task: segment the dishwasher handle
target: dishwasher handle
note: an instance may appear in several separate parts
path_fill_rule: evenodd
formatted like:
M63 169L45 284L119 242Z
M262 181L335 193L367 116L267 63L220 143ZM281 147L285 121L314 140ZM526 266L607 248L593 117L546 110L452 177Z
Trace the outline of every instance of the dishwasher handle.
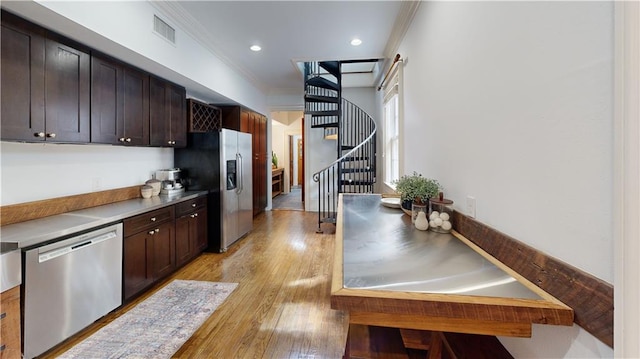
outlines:
M84 239L81 241L67 245L63 247L40 253L39 253L38 258L39 264L56 258L82 249L86 247L91 246L104 241L117 237L117 234L115 230L87 239Z

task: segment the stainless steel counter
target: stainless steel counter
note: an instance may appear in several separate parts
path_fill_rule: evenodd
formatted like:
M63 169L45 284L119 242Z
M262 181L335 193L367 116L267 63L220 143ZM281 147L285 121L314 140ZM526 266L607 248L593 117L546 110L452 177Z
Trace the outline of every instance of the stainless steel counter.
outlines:
M138 198L66 213L4 226L0 227L0 241L2 245L2 252L29 247L42 244L48 241L111 223L117 222L129 217L191 199L207 193L206 191L189 191L175 196L155 196L148 199Z
M343 228L344 232L343 251L344 288L447 294L471 295L531 299L541 299L539 295L533 292L504 271L493 264L453 235L417 230L411 223L409 216L404 215L400 209L393 209L382 206L380 195L343 195Z
M410 220L400 209L389 209L381 205L381 195L341 194L338 206L334 264L331 289L331 308L348 312L350 325L365 325L446 332L523 337L531 337L532 324L573 325L573 310L523 278L515 278L510 273L518 275L457 233L443 234L415 229Z

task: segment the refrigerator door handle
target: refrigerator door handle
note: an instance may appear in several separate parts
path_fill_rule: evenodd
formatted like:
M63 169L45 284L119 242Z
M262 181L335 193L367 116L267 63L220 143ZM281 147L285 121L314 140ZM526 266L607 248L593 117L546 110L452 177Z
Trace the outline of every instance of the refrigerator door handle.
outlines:
M236 156L236 160L238 164L237 169L238 176L237 180L237 184L236 193L241 194L244 189L244 180L243 178L244 174L242 169L243 167L243 159L241 154L237 152Z

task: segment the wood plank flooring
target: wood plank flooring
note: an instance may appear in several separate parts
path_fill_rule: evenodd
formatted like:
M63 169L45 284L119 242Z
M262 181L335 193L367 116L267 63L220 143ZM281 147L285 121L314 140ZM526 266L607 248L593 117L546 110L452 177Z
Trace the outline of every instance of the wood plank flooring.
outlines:
M229 297L176 353L174 358L342 358L348 331L348 318L345 312L331 310L330 305L330 285L333 261L334 234L315 234L317 214L297 211L268 211L255 218L253 232L233 245L225 254L205 253L176 272L144 295L101 319L85 330L44 355L43 358L54 358L119 316L173 279L201 280L221 282L238 282L238 287ZM327 226L324 231L330 231L333 227Z

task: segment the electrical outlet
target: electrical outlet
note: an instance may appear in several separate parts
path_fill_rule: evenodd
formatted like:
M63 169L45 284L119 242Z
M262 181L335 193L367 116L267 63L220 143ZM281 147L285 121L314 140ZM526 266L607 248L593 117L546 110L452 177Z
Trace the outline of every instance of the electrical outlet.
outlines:
M475 197L471 196L467 196L466 201L466 211L468 216L472 218L476 218L476 201Z

